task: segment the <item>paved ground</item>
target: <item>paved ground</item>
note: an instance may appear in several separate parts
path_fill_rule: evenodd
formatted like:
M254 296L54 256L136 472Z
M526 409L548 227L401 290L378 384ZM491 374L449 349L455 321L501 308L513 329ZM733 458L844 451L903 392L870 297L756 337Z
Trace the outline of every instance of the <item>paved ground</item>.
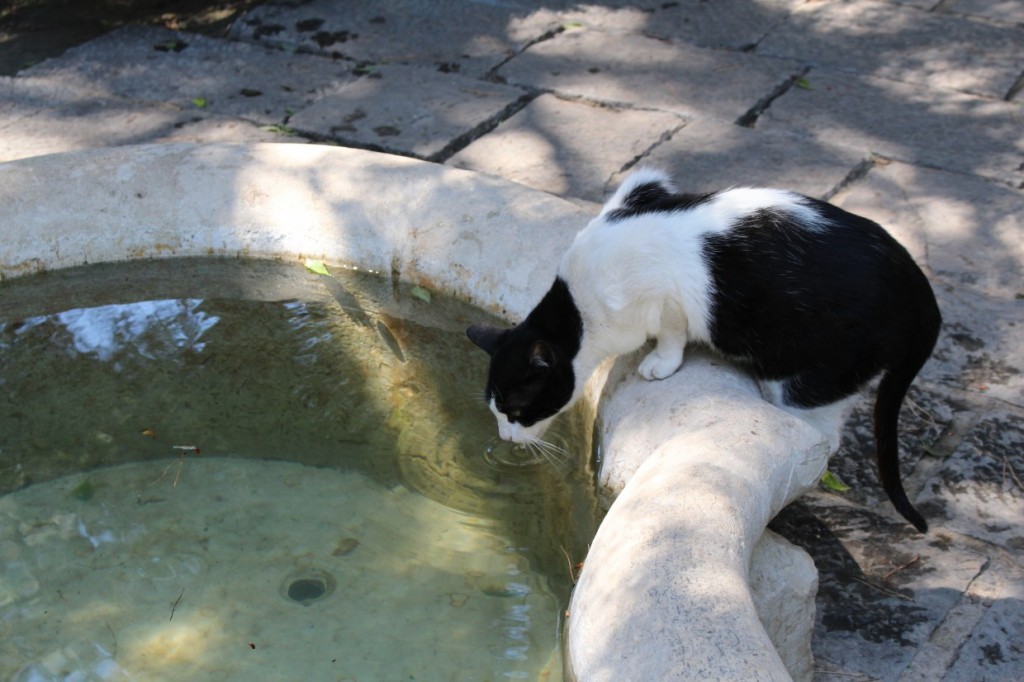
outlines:
M787 186L832 201L880 221L910 248L931 277L946 319L938 350L917 383L903 417L904 469L909 491L934 528L926 537L914 533L890 508L873 472L868 412L858 411L832 467L851 489L843 494L821 490L785 511L774 525L813 555L822 575L814 643L818 680L1024 680L1024 189L1024 0L688 0L627 3L616 0L395 0L369 1L247 2L221 37L139 25L120 28L0 80L0 161L76 149L154 141L305 141L381 150L494 174L583 203L599 201L631 167L643 162L668 167L688 191L746 184Z

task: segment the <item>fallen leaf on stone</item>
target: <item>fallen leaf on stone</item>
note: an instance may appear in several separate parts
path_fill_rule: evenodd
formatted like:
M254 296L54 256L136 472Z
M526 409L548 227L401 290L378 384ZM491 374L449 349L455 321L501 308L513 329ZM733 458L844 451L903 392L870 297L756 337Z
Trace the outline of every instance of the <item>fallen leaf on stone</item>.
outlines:
M843 483L836 474L830 471L828 471L821 477L821 483L828 489L837 492L845 492L851 488Z
M412 287L410 290L410 294L414 297L419 299L427 303L431 303L432 295L428 289L417 285Z
M304 265L307 269L317 274L329 276L330 274L322 260L305 259Z

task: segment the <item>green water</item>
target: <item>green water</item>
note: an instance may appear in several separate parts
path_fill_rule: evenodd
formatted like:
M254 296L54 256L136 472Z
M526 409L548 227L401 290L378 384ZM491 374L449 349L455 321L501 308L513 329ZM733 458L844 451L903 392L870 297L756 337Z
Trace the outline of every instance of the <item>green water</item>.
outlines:
M463 336L466 325L486 317L473 308L398 282L334 268L329 278L290 263L196 259L95 266L0 283L0 679L281 679L561 679L558 633L572 583L571 564L581 560L598 522L589 463L589 427L581 415L569 414L546 436L558 448L543 456L498 442L492 417L481 399L487 359Z

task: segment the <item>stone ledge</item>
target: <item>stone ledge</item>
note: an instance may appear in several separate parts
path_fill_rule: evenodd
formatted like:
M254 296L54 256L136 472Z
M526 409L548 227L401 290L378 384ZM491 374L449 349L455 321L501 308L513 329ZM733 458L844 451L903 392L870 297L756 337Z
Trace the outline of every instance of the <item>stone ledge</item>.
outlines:
M680 372L660 382L645 382L634 372L639 355L621 357L611 369L599 405L603 459L598 479L609 511L595 537L571 602L566 645L567 664L579 680L666 679L774 680L811 678L810 636L813 629L817 574L807 553L764 532L765 525L788 502L816 485L828 461L827 437L801 421L763 401L754 380L710 354L692 351Z

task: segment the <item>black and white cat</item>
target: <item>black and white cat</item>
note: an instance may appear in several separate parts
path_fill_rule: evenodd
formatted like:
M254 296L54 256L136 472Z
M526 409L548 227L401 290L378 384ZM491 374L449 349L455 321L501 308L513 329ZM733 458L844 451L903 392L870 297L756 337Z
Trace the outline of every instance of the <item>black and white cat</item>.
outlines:
M640 363L638 372L647 379L664 379L680 368L687 342L703 343L748 369L758 379L765 398L825 429L835 452L846 409L863 386L880 375L874 414L877 459L882 483L895 508L922 533L928 525L907 498L899 477L897 419L906 391L934 348L942 318L929 282L905 249L877 224L819 200L775 189L734 189L708 194L680 194L665 174L647 168L631 174L563 256L553 286L522 323L509 330L475 325L466 331L473 342L492 356L485 396L496 417L501 438L519 443L537 440L555 416L576 402L593 370L608 356L634 351L652 337L657 345Z

